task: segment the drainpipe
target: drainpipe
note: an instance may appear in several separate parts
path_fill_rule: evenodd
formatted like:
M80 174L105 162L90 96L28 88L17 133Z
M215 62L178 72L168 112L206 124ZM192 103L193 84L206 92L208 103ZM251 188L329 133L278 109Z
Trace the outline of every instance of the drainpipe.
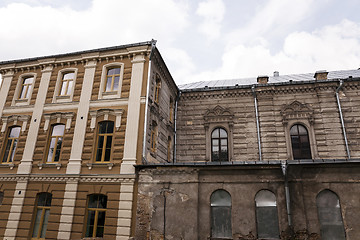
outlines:
M258 108L257 99L255 88L254 84L251 88L253 94L255 107L256 119L257 132L258 144L259 157L259 161L262 161L261 143L260 131L259 120Z
M348 143L344 121L341 106L339 96L339 92L343 85L343 80L339 80L339 86L336 90L335 94L336 94L337 103L339 111L340 118L342 127L342 131L343 131L344 138L347 154L347 158L350 159L351 159L350 151L349 148Z
M285 188L285 195L286 205L288 220L288 225L291 230L292 228L291 212L290 201L290 196L288 183L287 172L287 168L288 166L286 161L284 161L281 163L282 171L284 176Z
M176 145L177 129L177 117L178 103L180 99L181 93L181 92L179 89L178 95L175 101L175 108L174 125L174 143L173 150L174 148L173 155L173 161L175 164L176 160L176 149L177 143Z
M144 163L147 163L146 154L146 144L147 126L148 111L149 97L149 91L151 79L150 80L151 69L151 65L153 53L156 47L156 40L152 39L151 42L151 50L149 58L149 64L148 71L146 97L145 110L144 127L143 146L142 159Z

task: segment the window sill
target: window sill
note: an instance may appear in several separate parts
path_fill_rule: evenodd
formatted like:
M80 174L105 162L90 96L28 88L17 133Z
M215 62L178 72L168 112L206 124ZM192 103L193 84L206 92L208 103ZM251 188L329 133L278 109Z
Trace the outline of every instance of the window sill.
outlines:
M58 170L61 168L62 164L58 163L40 163L39 165L38 163L38 167L41 171L42 168L56 168Z
M4 167L4 168L8 167L12 170L14 168L15 164L11 163L2 163L1 162L0 167Z
M69 95L58 95L60 96L56 96L56 102L67 102L71 101L71 96Z
M100 99L109 99L116 98L120 98L120 92L116 91L110 91L112 92L108 91L110 92L102 92Z
M15 102L16 107L17 106L28 105L29 103L29 99L25 98L27 99L16 99Z
M103 162L105 163L90 163L86 164L86 165L90 171L93 167L107 167L110 171L114 165L113 163L107 163Z

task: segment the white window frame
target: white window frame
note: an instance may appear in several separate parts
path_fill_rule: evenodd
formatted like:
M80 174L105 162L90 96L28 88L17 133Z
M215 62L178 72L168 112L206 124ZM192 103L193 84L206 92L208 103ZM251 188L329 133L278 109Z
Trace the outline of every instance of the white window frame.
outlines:
M56 83L55 89L53 97L53 103L70 102L73 100L73 96L75 87L78 69L76 68L64 68L66 69L59 70ZM66 74L67 73L74 73L74 76L72 88L70 95L60 95L60 93L62 85L62 79L64 74Z
M105 64L102 69L101 79L98 98L101 99L107 99L116 98L120 98L121 94L122 85L124 72L124 63L118 62L112 62L114 63ZM120 67L120 72L119 87L117 91L109 92L105 92L105 86L106 82L107 70L113 67Z
M16 106L29 105L31 100L34 87L36 80L37 74L35 73L31 73L31 72L29 73L25 73L20 75L18 79L17 85L16 87L14 96L12 102L12 106ZM19 97L21 93L24 79L28 78L29 77L33 77L34 79L32 83L30 92L29 97L30 98L19 99Z

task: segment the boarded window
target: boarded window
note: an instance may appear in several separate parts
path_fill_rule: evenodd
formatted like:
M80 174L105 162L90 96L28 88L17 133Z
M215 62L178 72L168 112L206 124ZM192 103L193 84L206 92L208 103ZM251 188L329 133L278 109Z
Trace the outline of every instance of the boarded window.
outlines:
M278 216L276 199L275 195L271 192L267 190L262 190L257 193L255 198L256 206L256 212L257 228L258 238L279 238Z
M217 190L212 193L211 198L211 236L214 238L228 238L232 237L231 216L231 196L227 191L223 190Z
M331 240L345 240L345 234L340 205L339 199L337 195L333 192L329 190L324 190L319 193L316 200L318 212L319 222L320 220L321 237L322 239Z
M311 159L311 152L309 138L307 129L302 125L298 124L291 126L290 132L292 148L293 156L294 159Z

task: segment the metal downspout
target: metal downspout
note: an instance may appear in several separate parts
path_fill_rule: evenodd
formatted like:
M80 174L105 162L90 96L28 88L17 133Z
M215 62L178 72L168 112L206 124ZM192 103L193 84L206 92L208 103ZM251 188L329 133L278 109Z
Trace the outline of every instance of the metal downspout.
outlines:
M175 108L174 125L174 146L173 150L174 148L173 155L173 161L175 164L176 160L176 149L177 143L176 139L177 135L177 117L178 103L179 99L180 101L181 92L179 89L178 95L175 102Z
M292 229L291 210L290 203L290 195L288 183L287 172L287 168L288 166L286 161L284 161L281 163L282 171L284 176L285 190L285 195L286 205L288 220L288 226Z
M149 92L150 85L151 79L150 80L151 68L151 59L153 55L153 52L156 47L156 40L152 39L151 42L151 50L149 58L149 64L148 71L146 97L145 110L144 127L143 146L142 159L143 163L147 163L146 154L146 144L147 126L148 110Z
M251 88L253 94L255 107L256 119L257 132L258 144L259 157L259 161L262 161L262 157L261 144L261 140L260 131L259 120L258 109L257 98L254 84Z
M348 159L351 159L350 151L349 148L348 143L344 121L343 117L342 110L339 97L339 92L343 85L343 80L340 80L339 83L340 83L338 88L337 88L335 93L336 95L337 103L339 111L340 118L342 127L342 131L343 131L344 138L347 154Z

